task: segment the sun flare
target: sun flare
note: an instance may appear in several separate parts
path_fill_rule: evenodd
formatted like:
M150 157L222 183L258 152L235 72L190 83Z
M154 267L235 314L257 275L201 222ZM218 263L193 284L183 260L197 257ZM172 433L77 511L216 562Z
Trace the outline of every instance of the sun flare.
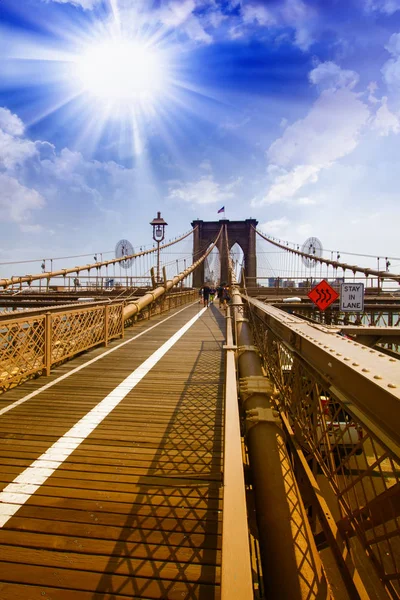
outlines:
M158 95L165 85L166 79L166 67L161 54L150 47L134 41L120 39L112 40L90 46L81 54L77 61L77 75L84 91L104 102L132 102L136 100L153 99Z

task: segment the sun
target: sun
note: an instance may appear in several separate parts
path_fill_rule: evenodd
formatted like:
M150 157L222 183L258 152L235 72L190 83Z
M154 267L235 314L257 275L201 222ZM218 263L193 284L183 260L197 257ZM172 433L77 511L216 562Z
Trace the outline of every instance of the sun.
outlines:
M137 41L121 39L111 39L104 42L88 46L76 60L76 72L82 91L105 103L132 103L136 101L151 100L158 96L166 85L166 76L168 69L162 54L150 46Z

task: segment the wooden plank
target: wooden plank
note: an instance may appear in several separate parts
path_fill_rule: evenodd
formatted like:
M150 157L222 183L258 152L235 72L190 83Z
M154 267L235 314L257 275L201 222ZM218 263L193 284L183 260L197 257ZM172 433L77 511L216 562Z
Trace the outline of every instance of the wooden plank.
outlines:
M74 464L93 464L93 459L96 459L96 464L101 465L126 466L135 466L143 463L148 464L148 461L156 459L158 463L169 462L175 465L191 462L192 456L192 452L188 451L182 452L172 449L167 454L163 454L156 448L135 449L129 448L130 452L112 452L113 447L106 451L101 451L93 452L89 450L82 451L79 448L64 462ZM39 451L35 448L26 447L21 450L21 444L19 443L6 447L0 447L0 464L8 464L7 460L20 460L30 464L31 460L36 460L45 450ZM196 464L223 465L222 460L220 456L215 456L215 453L209 453L204 457L202 452L200 458L198 452L196 452Z
M68 552L70 556L83 555L111 557L126 559L127 554L130 559L139 559L155 561L165 561L179 563L189 563L193 565L204 563L212 567L221 563L221 552L213 548L197 548L193 546L175 546L164 541L164 544L154 544L148 541L144 535L140 541L131 541L128 528L123 536L119 536L116 540L83 536L55 535L32 532L19 532L17 542L15 532L5 529L0 529L0 543L18 548L23 547L28 553L28 548L39 550L56 550L60 552Z
M182 600L182 598L200 598L207 600L219 600L219 587L209 584L187 581L183 578L174 581L134 576L123 575L112 573L105 574L94 572L35 565L24 565L22 570L19 562L5 562L0 564L0 581L5 582L28 584L36 587L36 593L43 589L42 586L51 586L67 590L71 597L75 598L77 592L86 591L99 593L101 592L111 599L120 592L129 598L133 597L154 599L167 598L171 600ZM37 595L35 600L43 600L43 595Z
M163 544L179 547L193 547L203 549L221 549L221 535L216 535L196 533L189 535L183 532L149 530L140 530L127 526L118 527L111 525L105 525L94 523L92 518L89 522L65 521L59 520L60 516L66 518L62 511L57 511L54 520L46 519L22 517L14 517L8 522L4 531L8 530L12 531L15 539L14 530L23 531L29 531L33 533L45 533L77 539L79 536L116 541L121 538L128 540L132 543L143 543L145 538L146 543L154 545Z
M73 568L75 572L80 571L90 571L104 574L109 573L128 576L134 573L135 577L141 577L151 579L159 579L175 581L180 576L184 576L185 581L192 582L200 582L212 584L219 582L219 569L211 565L200 565L191 563L173 562L175 555L171 552L170 561L153 559L150 555L144 560L135 558L121 549L121 554L116 553L115 544L112 556L104 555L81 554L75 551L63 552L46 549L27 548L22 546L12 546L3 544L2 547L1 560L5 562L14 562L24 566L22 573L22 581L25 566L34 565L45 567L60 568L64 569Z
M100 510L106 512L119 512L131 516L144 517L150 515L160 519L172 516L177 519L193 519L199 522L202 521L212 522L220 520L220 512L216 509L204 508L200 508L195 505L191 506L186 506L182 504L169 506L168 501L164 499L163 504L159 505L155 505L147 502L148 495L144 494L138 494L135 503L125 502L126 503L112 501L110 496L102 490L101 492L102 498L94 497L90 499L90 494L85 490L80 494L67 488L56 490L57 495L43 495L35 494L28 500L29 504L34 504L37 506L60 506L60 495L63 499L68 500L68 507L79 507L83 510Z
M35 502L39 505L47 506L50 501L42 498L59 498L61 494L64 499L68 498L77 500L113 502L119 504L125 504L131 507L135 504L157 507L158 506L178 507L195 510L202 510L211 515L210 511L219 511L222 507L222 500L211 496L205 496L199 497L193 496L175 495L164 493L164 489L160 488L158 489L136 488L132 490L128 485L125 492L115 491L112 486L108 491L103 488L92 490L85 488L81 489L76 486L74 487L67 486L63 488L47 485L41 487L29 501L31 503ZM122 506L117 506L115 510L125 511Z
M164 461L157 461L157 468L149 468L147 461L126 461L130 463L126 467L123 461L119 461L114 464L96 462L95 467L88 459L86 462L66 460L59 468L58 473L68 472L67 477L74 476L69 473L87 473L89 480L95 472L97 476L102 473L107 474L111 474L116 471L121 475L159 475L180 476L191 475L194 477L197 475L206 474L215 480L221 480L221 462L210 464L203 463L198 464L195 457L190 460L183 461L175 463L164 457ZM27 467L32 463L32 459L4 458L0 458L0 471L6 472L9 466L22 467Z
M221 556L221 475L223 432L222 334L220 325L212 311L207 311L147 375L65 460L0 530L0 578L7 597L28 599L39 590L57 590L60 600L75 598L120 598L219 598L219 579ZM199 310L196 306L176 316L135 343L126 345L1 416L0 421L0 480L2 485L23 472L118 385L138 366ZM39 388L35 381L14 393L14 398ZM69 372L64 366L60 372Z
M39 505L26 504L21 507L17 513L19 518L43 518L45 508L46 519L53 520L68 521L91 524L111 525L117 527L133 527L138 530L150 530L162 532L180 532L186 535L202 535L209 534L213 536L222 533L221 520L213 522L165 517L161 519L152 515L131 515L125 506L125 512L119 513L112 510L107 511L110 507L108 503L100 504L69 501L60 498L52 499ZM8 523L13 523L11 519Z
M0 582L0 599L5 600L71 600L71 590L45 586L28 585L9 583L4 583ZM80 590L73 590L73 596L74 600L126 600L128 596L113 593L115 592L105 594L102 592L88 592ZM129 596L129 600L139 600L139 596ZM150 600L150 599L140 595L140 600Z

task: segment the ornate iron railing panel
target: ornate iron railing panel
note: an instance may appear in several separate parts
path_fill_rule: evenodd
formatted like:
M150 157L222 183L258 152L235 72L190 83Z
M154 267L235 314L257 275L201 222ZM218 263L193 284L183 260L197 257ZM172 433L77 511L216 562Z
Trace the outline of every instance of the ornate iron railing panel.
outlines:
M109 340L121 336L123 329L124 325L123 318L123 307L122 303L118 304L110 305L108 309L108 334L107 339Z
M250 312L258 347L264 359L266 371L276 384L276 405L287 419L294 434L296 446L302 451L315 476L329 482L328 504L335 518L338 529L354 550L363 546L390 598L400 598L400 456L398 440L388 432L383 417L381 422L363 410L363 396L354 398L354 389L346 395L346 381L342 380L340 386L336 386L333 378L323 372L320 360L316 359L314 365L310 351L303 356L295 333L290 337L286 332L278 333L282 323L273 315L274 324L272 328L257 305L257 310ZM371 352L378 357L377 353L351 341L353 361L355 352L359 354L359 361L351 363L368 377L369 367L367 356ZM313 325L309 325L311 335L305 334L306 341L315 345L313 353L334 353L331 338L327 336L325 345L319 340L311 340ZM376 408L385 412L387 399L375 389ZM324 538L321 525L314 521L314 532L320 541ZM397 380L386 385L397 395ZM400 366L400 362L385 358L393 364L392 371ZM398 413L393 413L393 420L398 419ZM384 379L376 374L375 380ZM327 358L326 365L332 367Z
M84 310L67 312L65 313L52 315L52 343L51 364L57 363L94 346L100 343L104 340L104 307L97 307Z
M0 391L4 391L22 382L34 374L41 374L44 370L48 374L52 365L59 363L98 344L104 343L123 334L123 303L106 305L87 308L79 308L46 314L17 317L2 322L0 330Z
M100 304L96 306L78 307L40 314L18 316L2 321L0 328L0 393L22 382L34 374L49 373L52 366L59 363L95 346L103 343L107 345L111 339L123 336L124 327L127 323L124 313L124 303ZM138 314L139 318L148 318L195 300L197 292L193 289L180 292L167 294L150 303Z
M1 324L0 333L0 390L5 390L31 375L42 370L45 365L45 315L40 316L34 316L7 321Z

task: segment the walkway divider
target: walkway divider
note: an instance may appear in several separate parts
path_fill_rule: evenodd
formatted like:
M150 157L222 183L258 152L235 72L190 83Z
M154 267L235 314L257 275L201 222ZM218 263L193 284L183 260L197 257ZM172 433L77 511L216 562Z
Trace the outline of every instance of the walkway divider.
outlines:
M221 600L231 600L236 597L245 600L249 600L254 598L252 579L248 525L240 428L236 373L235 354L236 347L233 343L232 330L232 318L228 306L226 324L226 373L224 429L224 486L223 509L222 552Z

